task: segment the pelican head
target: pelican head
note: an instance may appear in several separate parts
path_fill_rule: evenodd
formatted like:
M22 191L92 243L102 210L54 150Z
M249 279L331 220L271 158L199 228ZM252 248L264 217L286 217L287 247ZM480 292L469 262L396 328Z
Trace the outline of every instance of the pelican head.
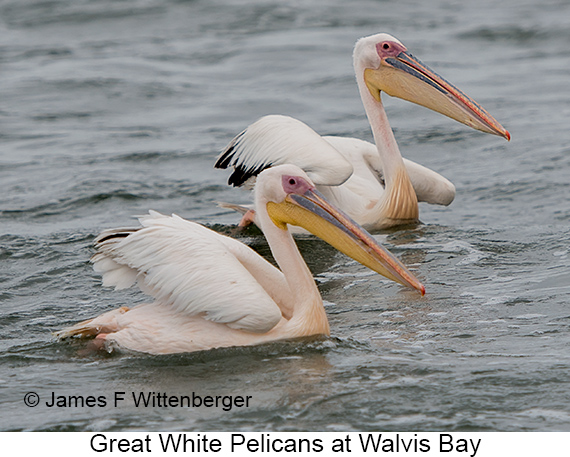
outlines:
M374 99L380 101L381 92L418 104L440 113L478 130L488 133L498 135L510 140L510 134L488 113L472 99L433 71L409 53L404 45L391 35L383 33L360 39L355 46L353 58L356 72L362 76L367 87Z
M355 260L382 275L401 284L419 291L423 296L425 288L405 266L379 244L370 234L343 212L329 203L317 189L305 172L295 165L285 164L264 170L258 177L256 184L256 208L266 208L270 220L278 229L287 230L287 225L295 225L303 228Z

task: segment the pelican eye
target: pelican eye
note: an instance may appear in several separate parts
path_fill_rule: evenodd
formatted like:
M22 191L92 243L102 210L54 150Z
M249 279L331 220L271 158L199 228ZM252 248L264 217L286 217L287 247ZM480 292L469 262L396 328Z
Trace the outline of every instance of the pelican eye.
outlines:
M390 45L388 43L384 43L382 46L384 50L385 49L386 50L390 48Z
M284 191L288 194L292 193L301 194L305 193L307 190L312 188L312 185L308 183L305 179L299 176L286 175L282 177L282 184Z

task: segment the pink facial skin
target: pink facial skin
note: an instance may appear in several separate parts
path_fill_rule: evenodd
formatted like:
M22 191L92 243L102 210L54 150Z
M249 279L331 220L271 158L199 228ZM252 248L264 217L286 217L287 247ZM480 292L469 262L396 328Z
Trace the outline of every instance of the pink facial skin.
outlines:
M376 44L376 49L378 54L381 59L392 57L397 57L401 52L405 52L407 51L406 47L399 43L392 41L384 41Z
M304 178L297 176L293 176L283 175L282 178L282 185L285 193L290 194L297 194L302 195L308 191L314 189L314 186L308 182Z

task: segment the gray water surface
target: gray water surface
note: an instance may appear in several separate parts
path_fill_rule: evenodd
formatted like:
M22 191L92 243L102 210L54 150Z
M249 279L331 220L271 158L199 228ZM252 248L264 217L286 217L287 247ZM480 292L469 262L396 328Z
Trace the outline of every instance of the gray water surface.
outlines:
M0 430L199 430L570 431L570 98L570 4L566 1L323 1L276 2L235 0L145 1L0 0ZM133 217L150 209L177 214L237 236L268 257L267 242L256 232L237 233L237 215L217 207L215 201L249 202L250 193L226 186L228 172L212 169L215 158L233 136L262 115L276 113L298 117L321 133L372 139L354 81L351 53L356 38L383 31L397 36L419 58L482 104L512 133L512 142L477 132L428 110L385 97L386 109L403 155L446 175L457 187L457 198L449 208L421 205L422 226L394 230L377 235L427 286L425 298L381 278L313 238L300 238L299 245L319 285L331 323L331 337L168 356L115 353L109 355L87 351L84 341L56 342L50 332L119 306L140 303L146 299L138 290L116 291L102 288L88 261L94 237L105 228L135 225ZM117 391L252 396L249 408L138 408L127 402L119 406L55 408L45 405L52 394L112 397ZM35 409L23 404L26 392L36 392L41 400Z

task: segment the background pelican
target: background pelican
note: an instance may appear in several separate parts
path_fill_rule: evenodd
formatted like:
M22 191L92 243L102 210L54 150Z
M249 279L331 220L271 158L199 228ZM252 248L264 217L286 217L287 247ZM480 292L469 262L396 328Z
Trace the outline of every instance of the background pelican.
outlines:
M382 33L360 39L356 44L353 57L355 74L361 98L372 129L375 145L354 138L322 137L300 121L284 116L267 116L254 123L232 140L216 161L215 168L233 167L234 171L227 182L239 187L266 167L284 163L293 163L303 168L328 199L370 231L417 221L419 216L418 201L448 205L456 195L453 184L438 174L420 165L402 158L381 101L382 92L429 108L476 129L510 139L509 133L477 103L431 70L410 54L402 43L390 35Z
M305 173L295 165L282 165L264 171L258 177L255 189L255 199L258 220L281 271L242 243L175 216L169 217L153 212L141 219L142 228L110 230L102 233L96 240L98 252L92 259L96 270L102 272L104 285L126 288L138 281L142 290L156 298L154 303L118 309L60 331L57 335L62 338L75 335L96 336L98 342L150 353L188 352L219 347L257 344L268 341L318 334L329 335L329 325L318 289L287 228L288 224L300 225L361 263L391 279L424 293L424 286L400 263L359 226L324 200Z

